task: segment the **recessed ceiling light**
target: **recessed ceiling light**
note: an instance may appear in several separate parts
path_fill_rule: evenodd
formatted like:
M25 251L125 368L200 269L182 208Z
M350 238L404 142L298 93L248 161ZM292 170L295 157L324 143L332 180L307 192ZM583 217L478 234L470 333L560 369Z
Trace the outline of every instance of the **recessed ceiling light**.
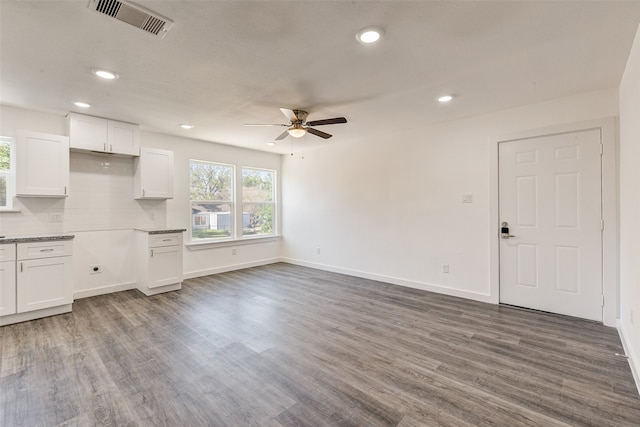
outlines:
M91 71L93 74L104 79L111 80L113 80L119 78L119 75L115 72L103 69L96 68L92 68Z
M81 108L89 108L90 106L90 104L83 102L74 102L74 105Z
M455 97L452 95L445 95L438 97L437 100L442 103L445 103L450 101Z
M180 124L180 127L183 129L187 129L185 130L191 129L195 126L194 125L188 124Z
M367 44L376 43L384 34L384 30L380 27L374 26L372 27L367 27L362 29L356 33L356 39L362 43Z
M266 145L270 146L274 146L276 145L275 142L267 142Z

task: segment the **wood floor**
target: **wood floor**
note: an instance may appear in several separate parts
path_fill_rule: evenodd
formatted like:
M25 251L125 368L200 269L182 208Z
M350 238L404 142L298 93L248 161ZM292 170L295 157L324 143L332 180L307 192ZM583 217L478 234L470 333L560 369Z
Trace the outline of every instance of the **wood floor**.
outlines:
M72 313L0 328L0 426L7 426L287 426L640 426L640 400L626 359L614 355L623 351L616 331L593 322L491 305L285 264L267 266L185 281L182 291L147 297L135 290L77 300Z

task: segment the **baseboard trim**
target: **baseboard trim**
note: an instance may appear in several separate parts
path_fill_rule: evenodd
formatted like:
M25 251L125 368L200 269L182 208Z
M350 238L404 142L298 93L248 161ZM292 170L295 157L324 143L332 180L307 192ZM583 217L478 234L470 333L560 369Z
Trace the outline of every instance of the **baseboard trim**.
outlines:
M291 264L303 266L320 270L328 271L366 279L374 280L426 291L483 302L495 304L490 295L460 290L423 282L419 282L390 276L369 273L362 271L342 268L324 264L316 263L290 258L281 258L280 261Z
M628 362L637 388L640 394L640 361L637 356L634 352L627 334L622 322L619 318L617 321L617 328L625 353L628 358Z
M74 291L74 300L83 298L96 296L106 294L134 289L136 288L136 282L125 283L112 285L96 288L84 290Z
M201 270L185 273L183 275L183 279L188 279L200 277L222 273L232 271L238 270L281 262L281 258L271 258L267 259L229 265L209 269Z

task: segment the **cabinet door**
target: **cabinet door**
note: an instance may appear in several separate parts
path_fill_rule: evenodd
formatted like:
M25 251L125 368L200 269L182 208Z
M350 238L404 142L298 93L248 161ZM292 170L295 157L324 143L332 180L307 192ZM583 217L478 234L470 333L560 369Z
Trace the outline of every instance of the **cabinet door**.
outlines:
M69 139L65 136L52 135L33 132L17 131L16 161L17 188L16 195L21 196L35 196L66 197L69 183Z
M70 113L69 118L70 147L73 148L103 152L108 150L107 142L108 138L108 121L102 118Z
M16 265L15 261L7 261L5 262L0 262L0 316L8 315L16 313Z
M138 126L139 125L108 120L108 151L117 154L122 154L135 156L139 156L139 133Z
M155 248L150 249L149 267L149 274L148 287L152 288L164 286L182 282L182 246L167 246L163 247Z
M20 313L73 303L72 268L71 257L55 257L57 258L35 259L17 262L17 312Z
M135 186L134 193L136 198L141 199L166 199L173 198L173 152L165 150L155 149L144 147L140 149L140 156L137 160L134 182Z

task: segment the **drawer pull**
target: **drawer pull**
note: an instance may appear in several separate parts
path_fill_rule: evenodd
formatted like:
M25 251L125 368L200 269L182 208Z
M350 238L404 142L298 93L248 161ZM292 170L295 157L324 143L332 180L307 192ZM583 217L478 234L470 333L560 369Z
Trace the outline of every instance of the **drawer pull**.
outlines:
M163 239L163 241L168 242L172 241L172 239L168 238L170 239Z
M55 250L52 248L48 248L50 249L41 249L40 252L51 252Z

